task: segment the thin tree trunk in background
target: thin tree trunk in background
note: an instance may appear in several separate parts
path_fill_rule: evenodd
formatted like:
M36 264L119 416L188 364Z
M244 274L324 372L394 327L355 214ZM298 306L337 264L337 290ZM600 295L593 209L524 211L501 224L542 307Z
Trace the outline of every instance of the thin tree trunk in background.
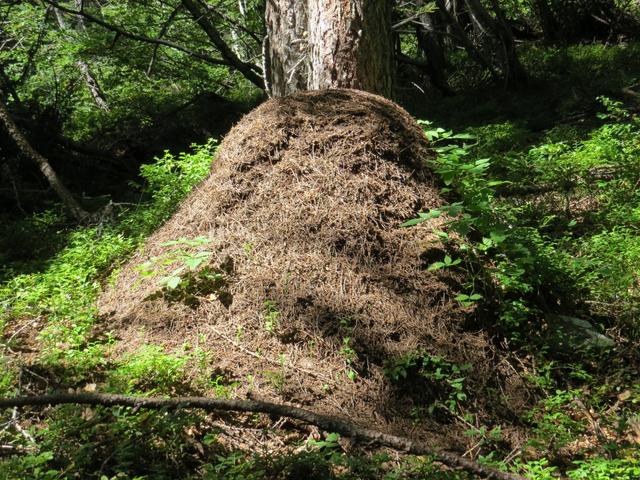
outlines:
M97 80L92 73L86 61L79 59L76 64L84 79L88 89L96 105L100 109L108 112L110 110L105 96ZM63 33L67 31L68 27L62 13L58 8L54 8L54 12L60 29ZM78 24L81 29L85 31L86 27L83 16L77 16ZM83 0L76 0L75 4L78 11L82 11L83 7Z
M435 0L436 5L445 18L450 29L452 36L458 39L470 57L476 61L481 66L490 71L493 77L497 77L497 73L489 60L484 56L482 52L478 50L468 37L462 26L460 24L457 19L448 9L443 0Z
M418 45L427 61L428 66L427 71L431 81L445 96L454 94L448 84L445 70L446 66L446 60L441 37L437 34L438 18L437 14L429 13L424 13L419 17L420 24L416 26L416 33ZM424 6L424 1L420 0L415 4L419 7Z
M548 3L548 0L533 0L535 10L537 11L543 33L544 40L550 43L558 40L559 29L555 18Z
M230 31L232 38L232 46L233 50L236 54L240 60L244 61L251 56L247 50L246 45L242 40L239 31L243 31L235 24L230 24ZM246 22L246 3L242 0L238 0L237 6L240 19L239 18L238 22Z
M82 208L59 178L57 174L45 157L40 154L33 148L14 122L5 104L0 101L0 119L9 135L16 144L21 152L35 162L46 179L75 219L80 220L89 217L89 213Z
M474 21L481 29L489 35L495 38L503 49L503 60L504 78L507 85L514 86L522 82L527 78L518 58L515 43L512 33L505 20L501 10L496 0L490 0L497 18L493 18L482 5L479 0L465 0Z
M497 0L489 0L495 13L495 17L493 24L497 35L503 44L506 62L507 71L505 77L507 84L511 86L515 86L524 83L527 79L527 75L522 65L519 60L515 40L511 29L508 24L504 13Z
M332 88L354 88L391 97L393 84L393 50L391 28L391 2L384 0L269 0L266 6L266 25L268 34L265 63L269 66L266 75L272 96L282 96L300 90L314 90Z
M77 20L78 24L82 30L86 30L86 26L84 17L78 15ZM75 0L75 4L76 10L81 11L85 10L84 9L84 0Z
M85 82L93 99L95 104L101 109L108 112L110 110L104 94L101 89L97 81L91 72L87 63L82 60L78 60L77 65L85 80Z

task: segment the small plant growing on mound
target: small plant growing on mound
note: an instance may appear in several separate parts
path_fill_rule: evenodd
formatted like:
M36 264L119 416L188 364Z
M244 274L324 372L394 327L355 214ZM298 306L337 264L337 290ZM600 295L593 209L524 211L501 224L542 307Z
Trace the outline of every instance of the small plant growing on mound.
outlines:
M210 295L216 297L227 307L231 302L231 295L226 289L228 282L226 276L232 272L232 262L229 260L219 268L209 266L201 267L211 258L213 252L207 250L189 251L185 247L192 249L209 244L210 240L205 237L198 237L193 239L183 238L162 243L162 247L175 247L160 256L153 257L148 261L138 267L143 278L148 278L160 275L164 267L175 267L171 272L161 277L158 282L161 289L147 297L147 299L163 298L169 302L181 302L192 307L198 306L200 302L199 297Z
M161 347L153 345L145 345L136 352L126 357L112 374L110 380L111 385L116 391L125 392L143 392L152 394L158 392L171 392L180 383L184 368L189 359L188 355L181 356L168 354Z
M270 300L266 300L264 303L264 310L263 314L264 326L265 330L271 334L275 334L279 326L279 322L280 312L277 305L274 301Z

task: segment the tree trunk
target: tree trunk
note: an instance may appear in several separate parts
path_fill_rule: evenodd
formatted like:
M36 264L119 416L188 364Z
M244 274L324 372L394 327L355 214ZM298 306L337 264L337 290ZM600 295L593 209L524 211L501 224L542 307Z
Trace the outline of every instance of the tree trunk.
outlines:
M272 416L296 419L308 424L315 425L327 432L335 432L358 441L382 445L411 454L432 456L435 460L455 469L463 469L478 476L493 480L525 480L521 476L497 470L480 464L457 453L432 448L425 443L363 427L349 420L327 415L319 414L309 410L290 405L250 399L246 400L200 397L176 397L172 398L144 397L97 393L55 393L50 395L10 398L0 398L0 408L28 406L49 406L69 404L78 404L110 407L119 406L160 410L199 409L210 412L231 412L264 413Z
M14 122L5 104L0 101L0 119L9 135L16 144L21 152L35 162L51 186L71 213L73 217L78 220L82 220L89 217L89 213L82 208L59 178L45 157L40 154L33 148Z
M537 11L545 42L551 43L558 40L559 30L557 22L552 12L547 0L533 0L535 10Z
M102 110L107 112L110 111L106 98L96 79L91 72L87 63L82 60L78 60L77 65L85 80L87 86L96 106Z
M516 85L522 82L526 79L526 75L519 61L516 50L514 38L510 29L496 0L490 0L496 16L494 19L482 5L479 0L466 0L466 2L475 24L485 33L491 36L498 42L502 49L503 76L507 85L512 86Z
M108 112L110 110L104 94L98 82L92 73L87 63L83 60L79 59L76 63L84 79L88 89L96 105L100 109ZM64 34L68 28L63 15L59 9L55 8L54 10L59 28ZM83 17L78 16L78 25L81 30L86 30L86 26ZM83 4L82 0L76 0L75 4L80 12L83 8Z
M454 95L448 84L445 70L446 64L446 59L441 36L437 33L438 21L439 18L437 14L429 13L425 13L420 16L420 24L416 26L416 33L418 45L424 56L427 61L427 73L433 85L445 95ZM421 0L415 3L419 7L424 6L424 1Z
M469 56L473 59L480 65L490 71L493 77L496 78L497 74L489 59L487 59L481 51L476 48L459 22L457 18L450 10L443 0L435 0L438 9L442 14L450 29L451 35L456 38L467 52Z
M527 81L527 75L518 57L515 40L511 29L507 22L505 15L497 0L489 0L492 6L496 16L493 22L494 28L497 36L500 40L504 48L505 64L506 71L505 74L505 80L508 86L516 86Z
M392 96L393 64L393 50L391 30L391 2L384 0L275 0L267 2L265 15L268 37L267 81L274 96L282 96L298 90L314 90L332 88L353 88L367 91L388 97Z
M309 38L311 58L311 89L336 88L355 88L390 97L392 93L393 48L391 30L391 2L385 0L309 0Z

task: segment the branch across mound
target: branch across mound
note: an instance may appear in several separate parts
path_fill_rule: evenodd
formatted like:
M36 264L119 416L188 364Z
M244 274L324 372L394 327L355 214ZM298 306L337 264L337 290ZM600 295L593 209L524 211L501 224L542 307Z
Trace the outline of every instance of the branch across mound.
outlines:
M420 212L443 204L435 181L425 162L430 154L424 135L410 115L390 101L360 91L339 90L302 93L265 102L234 127L221 145L210 175L187 199L175 215L149 239L143 251L134 256L100 300L100 311L105 323L126 341L119 342L132 350L145 342L174 347L186 341L214 352L217 367L241 384L236 393L240 396L251 390L264 398L294 402L320 413L345 416L366 426L398 434L413 430L417 437L439 431L456 432L428 417L416 428L408 413L437 399L440 394L431 384L394 385L384 373L389 363L418 351L440 356L453 364L473 364L468 386L479 390L499 378L507 391L513 384L488 353L491 347L484 333L466 331L464 311L454 299L461 279L449 271L428 272L427 265L443 255L431 230L442 225L439 218L410 229L400 228L400 224ZM200 273L193 274L181 295L167 290L160 280L176 267L158 259L173 259L177 239L205 239L206 244L185 242L188 256L207 258L206 273L218 283L205 288ZM143 278L140 267L150 264L162 272ZM488 406L501 411L504 405Z

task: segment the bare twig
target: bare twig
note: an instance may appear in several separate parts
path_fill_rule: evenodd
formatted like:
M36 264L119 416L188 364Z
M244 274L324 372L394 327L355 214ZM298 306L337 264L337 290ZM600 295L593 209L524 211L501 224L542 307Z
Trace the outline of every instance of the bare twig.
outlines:
M16 445L6 444L2 444L0 447L0 456L5 455L13 455L17 453L23 454L28 453L33 453L36 449L33 447L27 447Z
M216 329L212 327L209 328L218 336L232 345L236 348L244 353L257 359L271 363L275 365L281 365L281 361L270 358L259 354L244 347L240 344ZM319 374L317 372L293 365L288 365L286 366L319 379L327 383L336 384L334 380Z

